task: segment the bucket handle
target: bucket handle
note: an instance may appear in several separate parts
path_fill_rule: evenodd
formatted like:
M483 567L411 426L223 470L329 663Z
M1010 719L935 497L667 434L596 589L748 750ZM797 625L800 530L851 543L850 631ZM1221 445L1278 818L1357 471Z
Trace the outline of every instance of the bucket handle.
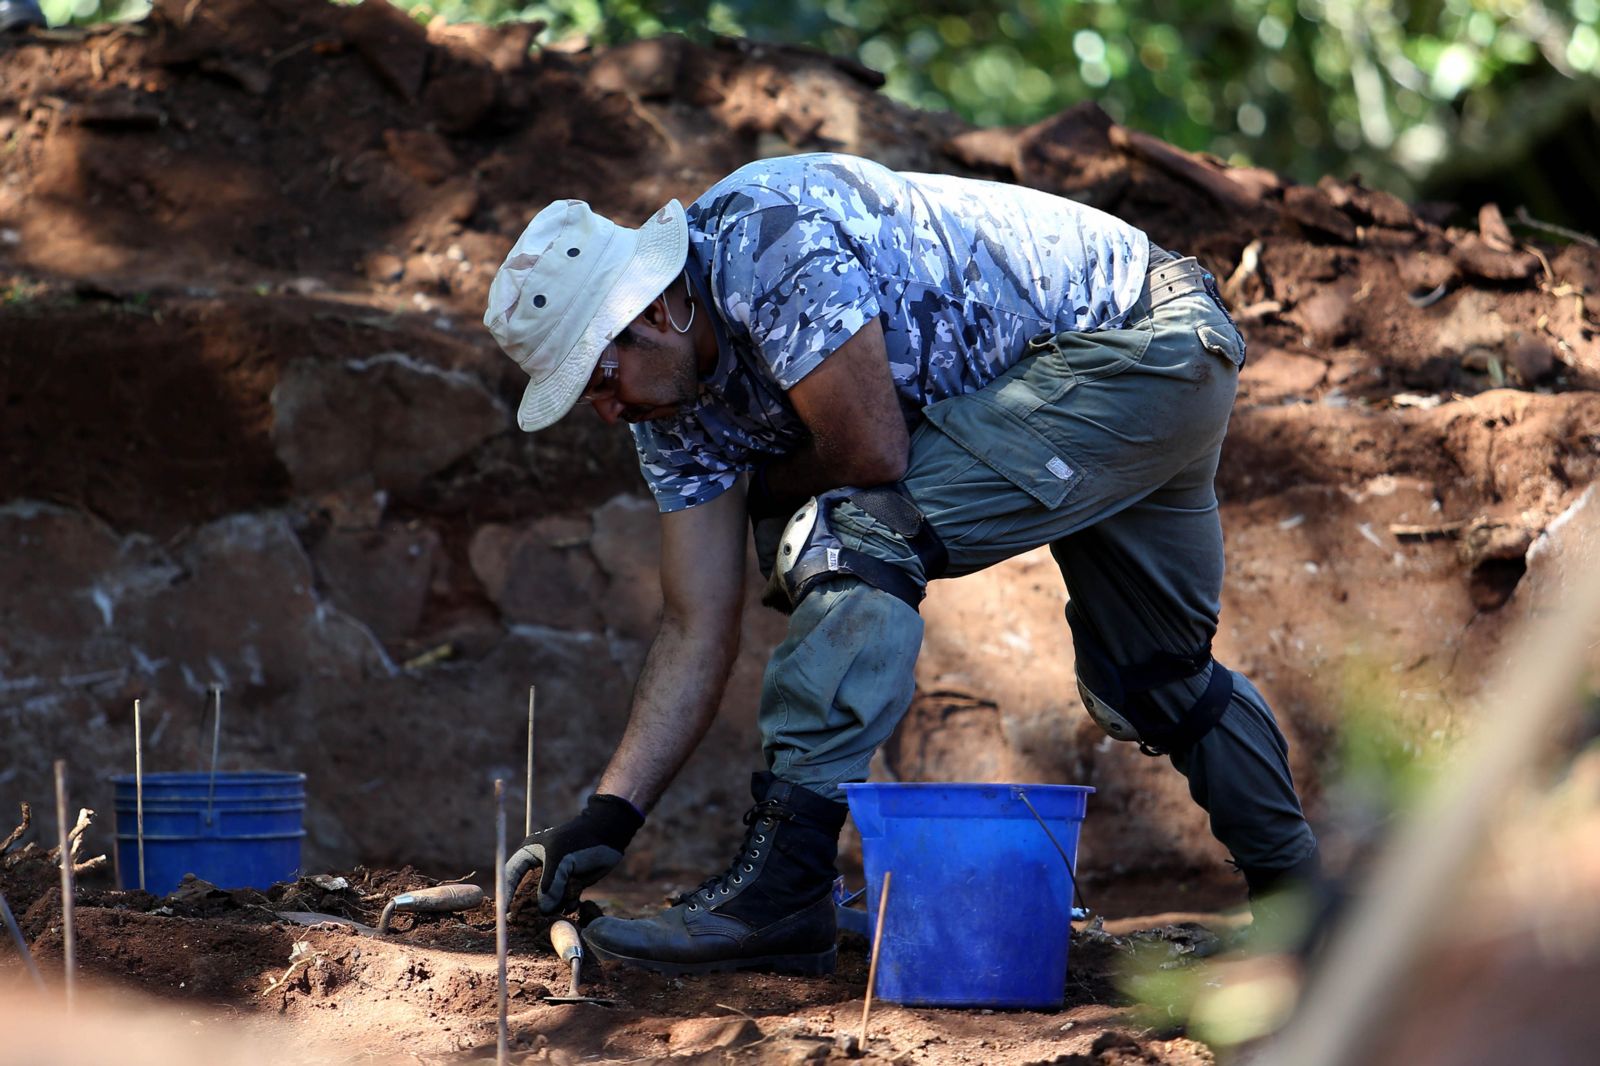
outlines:
M222 689L220 685L212 685L214 699L213 738L209 779L207 808L205 822L208 827L214 824L214 806L215 782L220 744L222 705Z
M1034 817L1062 858L1078 905L1085 913L1085 917L1089 912L1089 908L1076 879L1073 864L1062 846L1029 799L1024 788L1020 786L1012 786L1011 791L1014 798L1020 799Z

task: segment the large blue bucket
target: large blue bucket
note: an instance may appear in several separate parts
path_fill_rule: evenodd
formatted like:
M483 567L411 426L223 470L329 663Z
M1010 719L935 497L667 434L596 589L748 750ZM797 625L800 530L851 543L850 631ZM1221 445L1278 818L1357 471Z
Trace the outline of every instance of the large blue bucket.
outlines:
M1076 866L1076 848L1090 787L1050 785L845 783L848 804L862 838L869 914L875 922L884 873L893 873L878 958L876 996L887 1001L913 1005L1006 1008L1056 1008L1061 1004L1065 988L1073 895L1071 879L1051 834Z
M168 772L143 775L145 889L158 896L170 893L188 872L221 888L265 888L276 882L292 879L299 873L305 800L305 774L286 772ZM124 889L140 887L135 780L133 775L114 776L118 883Z

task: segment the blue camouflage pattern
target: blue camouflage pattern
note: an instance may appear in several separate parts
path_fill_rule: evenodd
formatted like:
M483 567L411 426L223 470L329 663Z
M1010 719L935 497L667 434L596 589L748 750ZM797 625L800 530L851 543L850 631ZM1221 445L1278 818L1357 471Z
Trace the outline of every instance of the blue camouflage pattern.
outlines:
M690 242L688 272L698 302L713 310L720 360L695 401L671 418L632 425L641 468L662 513L703 504L724 492L757 463L788 453L807 439L807 429L784 394L874 317L880 320L895 388L909 425L926 405L985 387L1025 354L1027 341L1042 334L1117 328L1140 295L1150 253L1145 233L1097 209L1032 189L957 177L896 172L862 158L822 152L750 163L716 184L687 209Z

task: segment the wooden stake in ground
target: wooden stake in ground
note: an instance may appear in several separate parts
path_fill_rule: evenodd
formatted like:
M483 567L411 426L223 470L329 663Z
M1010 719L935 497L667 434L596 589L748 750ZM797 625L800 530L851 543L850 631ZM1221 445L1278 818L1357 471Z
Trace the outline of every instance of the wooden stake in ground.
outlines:
M67 815L67 769L65 760L56 760L54 764L60 845L64 971L67 1006L70 1011L75 1004L75 940L73 924L74 885L73 880L74 866Z
M868 1022L880 955L883 928L892 872L885 871L880 897L875 931L872 944L871 960L862 1018L859 1045L864 1050L867 1044Z
M498 1018L497 1035L497 1065L504 1066L508 1061L507 976L507 904L504 871L506 863L506 821L503 779L496 779L494 783L496 814L496 851L494 874L496 886L495 901Z
M138 886L141 891L146 891L146 875L144 833L142 776L142 726L140 702L137 698L134 703L136 812L136 828L138 867Z
M525 836L532 834L532 822L534 778L535 724L535 686L530 685L528 703L527 753L525 811Z

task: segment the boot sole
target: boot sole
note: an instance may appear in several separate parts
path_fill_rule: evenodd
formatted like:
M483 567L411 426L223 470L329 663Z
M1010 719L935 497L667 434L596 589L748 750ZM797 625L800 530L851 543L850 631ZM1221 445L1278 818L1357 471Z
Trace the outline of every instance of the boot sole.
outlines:
M603 961L622 964L672 976L694 974L755 971L810 976L822 976L832 974L836 968L837 946L816 954L790 954L716 960L694 963L638 958L609 951L589 942L588 947L592 954Z

